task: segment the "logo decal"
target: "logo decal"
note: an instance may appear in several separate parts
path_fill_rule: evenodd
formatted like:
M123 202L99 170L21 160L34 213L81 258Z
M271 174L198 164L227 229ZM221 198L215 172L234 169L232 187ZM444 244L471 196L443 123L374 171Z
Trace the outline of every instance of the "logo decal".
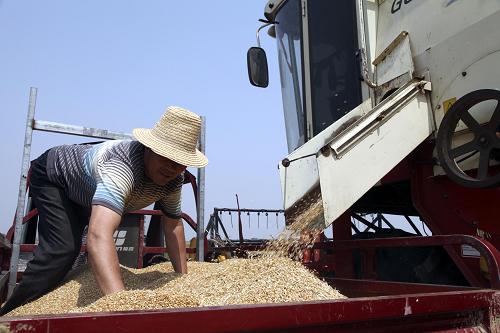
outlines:
M410 3L413 0L394 0L391 9L391 13L393 14L400 10L401 9L403 2L405 5Z
M126 230L116 230L113 235L114 240L116 249L118 251L127 252L131 252L135 251L133 246L127 247L129 246L123 246L125 242L126 238L127 232Z

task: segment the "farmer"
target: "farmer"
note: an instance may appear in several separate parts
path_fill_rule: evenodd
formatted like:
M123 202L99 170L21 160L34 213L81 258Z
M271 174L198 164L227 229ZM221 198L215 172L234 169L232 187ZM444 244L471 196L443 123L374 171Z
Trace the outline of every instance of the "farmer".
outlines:
M34 257L28 264L22 279L10 298L0 310L0 315L4 315L17 307L34 300L55 288L65 277L79 253L83 230L88 224L87 243L88 257L97 283L104 295L124 290L113 234L119 225L124 213L143 208L157 201L163 213L162 218L168 253L175 271L181 273L187 273L184 230L181 217L181 191L186 167L204 167L208 162L207 158L196 148L202 122L198 115L178 107L169 107L153 129L133 129L135 140L115 140L93 145L65 145L52 148L32 162L30 185L31 196L39 214L39 243L34 253Z

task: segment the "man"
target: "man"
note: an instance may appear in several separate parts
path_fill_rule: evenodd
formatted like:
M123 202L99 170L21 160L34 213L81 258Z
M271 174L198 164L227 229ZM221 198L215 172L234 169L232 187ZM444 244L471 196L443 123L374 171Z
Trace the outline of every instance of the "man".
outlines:
M79 252L84 227L88 224L87 247L90 262L96 281L104 295L124 290L113 235L119 224L124 213L145 207L154 202L158 203L164 215L162 219L169 257L176 272L187 273L184 230L181 219L181 190L185 167L204 167L209 161L196 147L201 127L201 118L190 111L177 107L169 107L153 129L133 129L133 135L139 141L125 140L114 140L95 145L69 145L54 147L32 162L32 173L30 181L30 189L33 201L39 212L39 244L34 253L34 257L28 264L21 282L15 289L11 297L0 310L0 315L4 315L19 306L38 298L58 285L70 269Z

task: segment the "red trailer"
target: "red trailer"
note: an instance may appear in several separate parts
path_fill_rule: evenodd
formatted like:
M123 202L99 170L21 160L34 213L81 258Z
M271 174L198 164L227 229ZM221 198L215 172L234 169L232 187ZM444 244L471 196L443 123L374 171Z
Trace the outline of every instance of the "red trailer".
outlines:
M141 311L53 316L37 316L29 318L18 318L0 319L0 324L7 326L13 332L42 332L47 333L70 332L151 332L176 331L199 332L392 332L499 332L500 328L497 322L499 292L483 289L462 291L437 291L426 293L349 299L340 301L308 302L284 304L195 308L148 311Z

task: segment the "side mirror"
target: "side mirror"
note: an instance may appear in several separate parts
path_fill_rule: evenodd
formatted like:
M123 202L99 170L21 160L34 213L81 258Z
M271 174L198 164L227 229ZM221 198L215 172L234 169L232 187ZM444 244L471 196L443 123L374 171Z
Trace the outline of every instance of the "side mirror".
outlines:
M269 79L268 76L268 67L266 54L263 48L257 47L251 47L247 53L247 63L249 79L251 84L255 86L264 88L268 86Z

